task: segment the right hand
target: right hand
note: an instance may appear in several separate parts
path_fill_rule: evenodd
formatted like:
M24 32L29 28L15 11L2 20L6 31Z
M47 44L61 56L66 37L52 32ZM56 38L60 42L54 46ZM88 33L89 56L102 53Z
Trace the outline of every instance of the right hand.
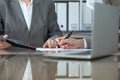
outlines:
M11 45L8 43L0 39L0 47L1 51L3 49L9 48ZM5 35L2 37L7 38L8 38L8 35Z
M84 48L84 40L82 39L76 39L72 38L64 39L64 37L60 37L56 39L56 40L61 48L68 49L77 49Z

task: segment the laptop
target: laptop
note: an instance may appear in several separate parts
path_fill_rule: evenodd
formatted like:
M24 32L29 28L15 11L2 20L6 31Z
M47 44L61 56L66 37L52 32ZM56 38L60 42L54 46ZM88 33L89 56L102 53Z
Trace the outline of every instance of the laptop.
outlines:
M119 19L119 12L118 8L105 4L97 3L94 4L93 17L93 23L91 39L91 49L59 49L57 50L56 48L56 52L50 51L50 54L43 54L48 57L53 57L58 58L56 57L63 58L70 58L87 59L91 59L98 58L106 56L111 55L117 52L118 48L118 35Z

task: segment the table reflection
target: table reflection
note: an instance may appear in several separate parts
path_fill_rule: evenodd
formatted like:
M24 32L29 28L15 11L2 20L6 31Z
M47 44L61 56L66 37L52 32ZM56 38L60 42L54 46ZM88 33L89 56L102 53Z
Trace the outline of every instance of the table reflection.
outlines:
M19 52L19 50L5 50L5 51L0 50L0 52L5 52L5 54L2 54L0 60L0 80L118 80L118 57L114 56L104 58L96 60L85 60L69 59L51 58L50 57L48 58L40 54L43 52L27 50L21 50L21 48ZM28 77L28 78L25 77L29 76ZM21 54L23 55L20 55Z
M84 61L74 60L66 60L68 61L64 60L58 61L57 73L56 80L72 80L70 79L75 80L119 80L118 77L118 64L117 57L111 56L113 57L109 57L102 59L91 61L86 61L82 60Z
M30 60L31 66L31 71L32 73L28 73L28 75L26 76L31 77L31 75L29 74L32 74L32 80L55 80L56 69L57 63L58 62L52 62L44 60L46 61L44 61L41 57L37 56L14 56L12 57L8 59L8 58L5 60L1 62L1 65L0 68L1 66L0 70L1 68L2 72L0 72L2 75L0 75L2 77L0 77L1 79L0 80L23 80L23 77L25 73L26 68L28 64L28 60ZM29 65L28 67L30 67ZM28 70L30 70L29 68Z

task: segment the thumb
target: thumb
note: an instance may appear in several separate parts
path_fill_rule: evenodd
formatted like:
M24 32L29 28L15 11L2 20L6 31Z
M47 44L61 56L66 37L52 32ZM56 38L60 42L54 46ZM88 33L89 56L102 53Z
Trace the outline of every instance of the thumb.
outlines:
M3 37L6 39L7 37L8 39L8 35L6 33Z
M46 42L43 46L43 48L47 48L48 46Z

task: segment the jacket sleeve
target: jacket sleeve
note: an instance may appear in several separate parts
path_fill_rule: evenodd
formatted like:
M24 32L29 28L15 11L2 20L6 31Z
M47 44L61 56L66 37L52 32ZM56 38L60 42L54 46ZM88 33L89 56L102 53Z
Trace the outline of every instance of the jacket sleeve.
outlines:
M49 28L49 32L50 38L55 39L57 37L62 36L62 32L61 32L57 22L57 16L55 12L55 8L54 3L52 0L50 0L49 10L48 15L48 20Z
M86 38L87 48L90 49L91 47L91 37L86 37L85 40Z
M1 13L1 9L0 12L0 35L3 34L4 34L4 23Z

